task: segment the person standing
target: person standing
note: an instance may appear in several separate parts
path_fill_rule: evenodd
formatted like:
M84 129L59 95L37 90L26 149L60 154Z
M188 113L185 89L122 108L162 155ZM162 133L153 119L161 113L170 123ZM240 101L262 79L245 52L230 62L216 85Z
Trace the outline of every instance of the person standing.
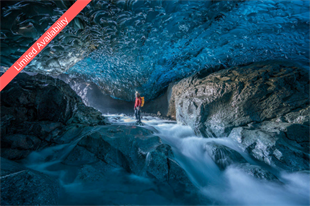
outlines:
M134 109L135 117L138 123L139 122L140 124L141 120L141 108L142 100L139 93L136 90L135 97L136 97L135 102Z

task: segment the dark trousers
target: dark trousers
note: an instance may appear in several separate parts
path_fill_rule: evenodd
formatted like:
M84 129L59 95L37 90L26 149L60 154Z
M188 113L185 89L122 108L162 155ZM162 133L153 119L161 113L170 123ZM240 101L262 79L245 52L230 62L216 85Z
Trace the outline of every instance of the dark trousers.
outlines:
M135 108L135 112L133 113L135 113L135 117L138 122L141 122L141 111L140 107L136 107L138 108Z

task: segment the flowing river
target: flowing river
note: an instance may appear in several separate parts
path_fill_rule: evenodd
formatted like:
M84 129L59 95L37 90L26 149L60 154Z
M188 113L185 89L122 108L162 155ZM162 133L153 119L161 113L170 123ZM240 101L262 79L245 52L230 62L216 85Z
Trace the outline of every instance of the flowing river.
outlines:
M310 177L309 173L296 172L297 173L289 173L276 168L267 168L275 174L282 183L277 183L260 180L248 175L238 168L232 166L227 168L223 171L216 165L209 155L207 151L206 143L213 141L220 145L224 145L239 152L250 164L259 165L259 163L253 160L247 153L242 151L234 141L226 137L220 138L204 138L196 136L193 130L188 126L179 125L174 121L163 120L159 118L147 116L142 118L143 127L155 129L157 134L163 142L171 146L175 156L175 160L184 168L190 179L199 189L202 194L215 205L309 205L310 183ZM61 204L94 204L98 205L125 204L139 204L166 205L170 204L183 205L187 203L179 201L177 197L172 197L162 188L149 179L130 174L120 169L115 169L105 173L104 177L100 181L86 182L74 182L72 179L76 174L78 168L73 166L68 166L61 164L62 159L70 152L78 141L78 139L71 143L47 148L41 151L32 153L22 163L28 167L55 177L59 180L63 188L61 196ZM124 115L109 115L105 115L112 124L117 124L132 125L136 123L133 117ZM91 176L93 171L88 171ZM98 175L98 171L92 175Z

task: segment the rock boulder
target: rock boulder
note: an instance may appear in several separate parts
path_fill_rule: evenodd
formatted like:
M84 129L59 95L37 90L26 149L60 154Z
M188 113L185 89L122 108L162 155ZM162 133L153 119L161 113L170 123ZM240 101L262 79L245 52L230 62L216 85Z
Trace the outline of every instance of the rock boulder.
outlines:
M19 164L1 157L1 205L54 205L58 204L58 200L60 191L60 186L58 181L46 175L36 171L28 169Z
M300 119L307 118L303 113L307 113L309 117L309 110L305 111L301 114L300 111L309 106L309 72L304 69L300 68L288 63L280 62L263 62L261 63L255 63L245 66L239 66L223 70L210 74L199 73L191 77L182 80L176 83L172 88L168 115L175 116L179 122L189 125L198 133L206 137L221 137L228 136L231 131L234 127L244 126L253 122L257 123L277 118L281 118L293 121L298 121L299 114L304 116ZM305 123L308 120L300 120Z
M21 73L8 84L1 93L1 153L2 157L13 159L23 159L32 151L51 145L55 144L55 139L66 131L66 127L74 125L105 125L105 119L100 112L90 107L85 106L79 96L63 81L39 74L35 75L30 75L25 73Z
M234 128L229 136L231 138L238 142L241 148L249 153L253 158L272 166L276 166L291 171L310 170L309 161L310 161L309 132L309 126L305 125L288 123L264 122L263 123L251 125L251 127L242 127Z
M197 190L195 186L190 181L186 173L174 159L174 156L170 146L162 143L160 138L154 135L152 131L136 126L114 125L110 125L108 126L98 126L93 129L93 131L81 139L63 161L64 164L80 166L87 164L92 164L102 160L101 165L106 165L107 167L122 168L129 172L137 175L151 178L155 180L159 183L164 184L172 189L175 193L182 194L185 196L194 194Z
M208 142L205 147L207 151L211 158L215 163L221 170L225 170L229 166L237 168L242 171L246 174L255 178L262 180L272 181L276 182L280 182L276 176L267 170L264 169L257 165L252 165L246 161L244 157L243 157L236 151L224 145L219 144L214 142Z

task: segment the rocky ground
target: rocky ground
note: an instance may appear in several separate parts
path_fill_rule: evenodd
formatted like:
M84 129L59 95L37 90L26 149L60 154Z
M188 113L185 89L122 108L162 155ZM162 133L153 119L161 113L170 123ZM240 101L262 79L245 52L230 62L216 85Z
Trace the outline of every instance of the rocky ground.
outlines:
M169 100L169 108L168 115L175 117L177 121L190 126L199 134L205 137L227 137L232 138L239 142L241 148L249 152L252 157L273 166L278 166L284 169L292 171L301 170L309 170L309 73L306 69L299 68L290 63L283 62L269 61L230 68L210 74L203 71L192 76L175 83L170 86L171 97Z

